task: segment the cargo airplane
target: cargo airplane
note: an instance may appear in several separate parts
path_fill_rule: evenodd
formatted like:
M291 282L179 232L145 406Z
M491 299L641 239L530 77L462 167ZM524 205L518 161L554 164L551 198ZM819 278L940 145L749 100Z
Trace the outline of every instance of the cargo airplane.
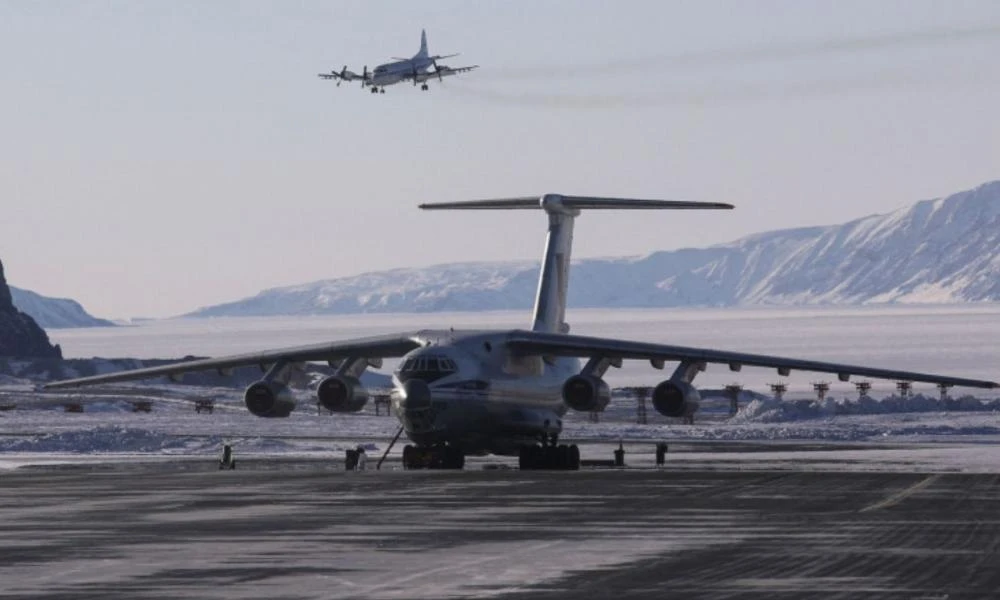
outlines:
M362 88L370 87L372 93L385 93L385 86L407 81L411 81L415 87L419 83L424 91L428 90L428 81L435 78L442 82L443 77L456 75L474 70L478 65L455 68L437 64L437 60L455 57L458 54L444 55L429 55L427 43L426 32L422 30L420 50L412 58L394 58L394 62L379 65L371 73L365 65L361 75L348 70L346 64L340 72L321 73L317 75L324 79L336 80L338 88L342 81L360 80Z
M244 399L249 412L260 417L286 417L296 405L288 384L292 374L303 362L326 361L336 370L317 385L318 403L333 412L359 412L369 397L358 379L368 367L380 368L384 358L401 358L393 376L392 409L410 441L403 451L403 467L462 468L466 454L518 455L521 469L578 469L581 460L576 445L558 444L566 411L602 411L612 398L604 376L609 368L621 366L623 360L641 360L660 370L669 362L677 366L651 391L652 406L665 417L692 415L701 400L693 379L710 364L720 364L735 372L745 366L775 368L780 376L798 370L836 374L841 381L857 376L982 388L998 388L995 382L863 366L570 334L565 315L574 221L581 211L612 209L732 209L730 204L658 200L624 199L547 194L541 197L523 197L420 205L423 210L472 210L517 209L542 210L548 218L548 229L530 330L423 330L192 361L51 383L46 388L62 388L165 376L175 380L185 372L213 370L225 373L237 366L259 365L264 376L246 389Z

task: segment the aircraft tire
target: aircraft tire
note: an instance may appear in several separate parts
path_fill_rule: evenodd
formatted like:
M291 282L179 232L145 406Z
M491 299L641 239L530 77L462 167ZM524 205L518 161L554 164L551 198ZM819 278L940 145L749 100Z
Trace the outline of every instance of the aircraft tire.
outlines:
M456 469L460 470L464 468L465 456L463 451L459 448L451 446L447 446L442 449L443 455L443 468L448 469Z
M414 451L414 446L408 444L404 446L402 456L402 461L404 470L413 469Z
M567 467L570 470L580 470L580 454L579 447L575 444L569 446L569 459Z
M559 445L556 454L556 463L555 468L562 470L570 470L570 451L569 446L562 444L564 445Z
M534 470L539 468L539 454L540 447L536 446L522 446L519 451L519 466L520 470Z
M519 470L580 470L580 454L579 447L574 444L570 445L546 446L522 446L519 451Z
M528 450L531 446L521 446L521 449L517 451L517 468L523 471L526 471L531 468L531 464L528 458Z

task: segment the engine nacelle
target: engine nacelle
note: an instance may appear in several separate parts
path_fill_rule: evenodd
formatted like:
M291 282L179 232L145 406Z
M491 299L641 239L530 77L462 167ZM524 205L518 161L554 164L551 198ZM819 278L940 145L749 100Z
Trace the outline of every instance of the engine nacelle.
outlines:
M275 417L288 417L296 405L295 397L287 386L279 382L261 380L252 384L246 389L244 397L245 403L249 411L256 416L268 418Z
M611 395L610 388L601 378L590 375L574 375L566 380L562 390L562 396L565 403L571 408L578 411L603 411L610 401Z
M333 375L322 380L317 389L318 401L322 407L332 412L356 412L361 410L366 404L369 398L367 390L360 384L359 380L353 377L341 375Z
M661 414L668 417L681 417L693 415L698 409L700 404L700 394L690 383L678 382L668 380L662 382L655 387L652 394L652 403L655 409Z

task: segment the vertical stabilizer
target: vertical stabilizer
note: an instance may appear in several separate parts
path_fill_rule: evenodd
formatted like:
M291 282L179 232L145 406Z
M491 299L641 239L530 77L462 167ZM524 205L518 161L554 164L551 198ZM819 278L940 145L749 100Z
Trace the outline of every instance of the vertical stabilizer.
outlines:
M562 333L568 331L565 317L573 236L574 220L582 209L624 209L628 210L661 209L732 209L732 205L723 203L697 202L580 196L565 196L554 194L547 194L541 197L524 197L427 204L419 205L423 209L451 210L542 209L547 213L549 223L544 255L541 266L533 315L532 329L539 332Z
M426 32L425 30L422 30L421 35L421 40L419 52L415 58L428 58L428 50Z
M547 195L541 199L541 207L547 214L549 223L544 254L540 270L533 315L532 329L536 331L556 333L569 331L565 321L565 314L575 217L579 215L579 211L562 205L561 196Z

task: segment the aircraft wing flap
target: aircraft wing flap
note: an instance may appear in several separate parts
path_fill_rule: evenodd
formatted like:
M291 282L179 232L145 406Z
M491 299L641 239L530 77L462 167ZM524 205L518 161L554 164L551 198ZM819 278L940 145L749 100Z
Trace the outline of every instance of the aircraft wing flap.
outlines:
M842 380L854 376L979 388L995 388L1000 387L996 382L905 371L835 363L690 347L656 344L615 339L525 331L517 331L510 334L506 344L517 354L585 357L604 356L611 358L702 362L837 374Z
M189 372L216 370L220 371L237 367L256 365L270 365L279 361L296 362L326 361L349 357L370 358L380 358L399 357L420 346L413 334L403 334L363 338L220 357L185 361L167 365L60 381L46 384L43 389L59 389L114 382L147 379L162 376L174 376Z

